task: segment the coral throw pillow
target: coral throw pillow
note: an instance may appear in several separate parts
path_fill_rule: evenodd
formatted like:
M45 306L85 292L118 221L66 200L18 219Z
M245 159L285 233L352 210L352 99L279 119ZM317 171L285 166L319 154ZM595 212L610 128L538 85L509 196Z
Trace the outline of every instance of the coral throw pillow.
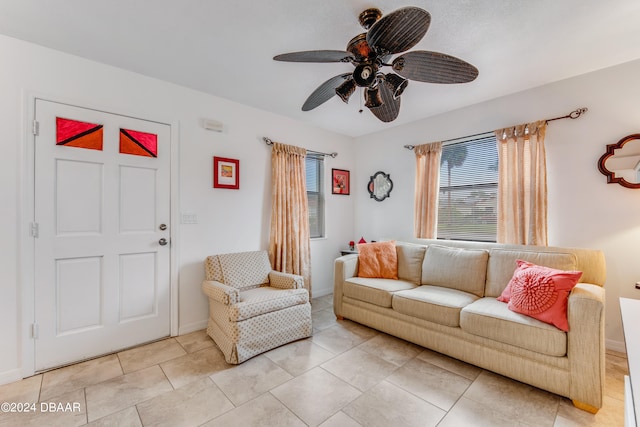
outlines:
M498 300L508 303L508 308L515 312L524 314L555 326L564 331L568 331L567 304L569 294L582 275L581 271L564 271L536 265L522 260L516 260L517 267L511 280Z
M398 279L398 265L395 241L379 242L362 244L358 244L358 277L375 278Z

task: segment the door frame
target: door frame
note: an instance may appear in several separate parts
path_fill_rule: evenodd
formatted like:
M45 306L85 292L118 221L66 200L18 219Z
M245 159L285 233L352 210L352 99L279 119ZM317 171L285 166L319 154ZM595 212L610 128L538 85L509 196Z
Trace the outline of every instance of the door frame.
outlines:
M121 115L162 124L170 127L170 290L170 336L178 335L179 326L178 321L178 300L179 296L178 281L179 235L179 121L154 118L149 116L114 107L97 106L85 101L57 96L51 96L23 90L23 131L20 166L21 170L19 180L21 182L17 230L19 234L18 242L19 274L19 286L18 295L20 299L18 321L18 361L21 361L21 377L25 378L35 374L35 341L32 334L32 325L35 319L35 239L31 235L31 224L35 218L35 135L33 134L36 100L48 101L97 111L110 114Z

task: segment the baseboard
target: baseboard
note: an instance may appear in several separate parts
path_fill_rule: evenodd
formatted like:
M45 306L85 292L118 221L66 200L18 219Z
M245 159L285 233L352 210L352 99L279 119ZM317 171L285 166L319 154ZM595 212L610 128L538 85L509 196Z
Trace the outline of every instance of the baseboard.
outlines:
M204 320L195 322L185 325L180 325L178 329L178 335L182 335L200 330L205 329L206 329L208 321L209 320Z
M609 339L605 340L605 347L607 350L611 350L622 353L626 353L626 347L624 342L622 341L607 340Z
M323 297L324 296L329 295L333 293L333 288L331 287L327 288L315 289L312 290L313 294L313 298Z
M13 369L13 370L2 372L0 372L0 385L11 383L22 379L22 376L21 369Z

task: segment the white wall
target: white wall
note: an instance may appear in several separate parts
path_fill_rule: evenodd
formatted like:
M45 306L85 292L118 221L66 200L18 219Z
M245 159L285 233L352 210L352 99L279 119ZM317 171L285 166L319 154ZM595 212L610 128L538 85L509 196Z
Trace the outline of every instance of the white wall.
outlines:
M326 160L326 177L330 176L330 168L354 169L354 146L352 138L331 133L267 112L254 109L199 92L6 37L0 35L0 94L0 127L2 131L0 165L0 228L1 232L0 261L2 276L0 287L0 321L2 336L0 348L0 384L18 379L23 371L21 342L26 326L22 322L21 306L30 302L20 300L25 285L20 266L20 245L28 234L26 228L31 216L22 211L26 134L25 101L27 93L159 121L179 124L179 177L179 208L181 212L197 214L199 223L181 225L174 221L179 230L179 241L173 243L178 252L179 296L179 328L182 333L205 327L208 313L207 302L200 289L203 274L203 260L208 254L267 248L270 211L270 149L260 140L264 135L281 142L326 152L338 151L339 157ZM314 297L332 292L333 259L353 236L354 197L331 196L328 177L326 183L326 219L327 239L313 240L311 247ZM213 155L240 159L240 191L212 189L212 159ZM200 125L201 118L211 118L225 123L225 132L219 133L204 130Z
M364 188L369 176L379 170L389 173L395 185L390 198L378 204L361 192L356 193L356 234L365 236L366 240L380 238L411 238L413 231L413 199L415 168L413 152L402 148L406 144L418 144L468 135L541 119L562 116L579 107L588 107L589 111L580 119L555 121L549 124L546 139L548 178L549 245L596 248L604 251L607 263L606 302L606 335L608 348L623 350L623 338L618 301L619 297L640 298L640 291L634 288L635 281L640 281L640 191L607 184L606 179L597 169L597 161L605 151L605 145L615 143L624 136L640 132L640 60L486 102L421 121L357 139L357 185ZM402 96L411 96L409 90Z

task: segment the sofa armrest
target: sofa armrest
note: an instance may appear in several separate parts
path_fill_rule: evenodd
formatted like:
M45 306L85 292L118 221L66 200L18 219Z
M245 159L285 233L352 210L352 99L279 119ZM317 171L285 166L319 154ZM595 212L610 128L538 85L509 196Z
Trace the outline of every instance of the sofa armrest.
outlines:
M343 282L349 278L357 276L358 268L358 254L347 254L349 255L342 256L336 259L334 263L334 312L336 316L342 317L342 306Z
M270 286L275 288L284 289L300 289L304 288L304 280L302 276L288 273L280 272L274 270L268 273L269 278Z
M601 286L584 283L578 283L571 292L568 301L568 312L569 330L567 334L568 344L567 354L570 362L571 379L570 394L571 399L588 405L594 408L602 408L605 379L605 339L604 335L605 315L605 290Z
M236 304L240 299L239 294L239 290L230 286L221 283L216 281L208 281L204 280L202 284L202 290L208 297L213 299L223 304L228 305Z

